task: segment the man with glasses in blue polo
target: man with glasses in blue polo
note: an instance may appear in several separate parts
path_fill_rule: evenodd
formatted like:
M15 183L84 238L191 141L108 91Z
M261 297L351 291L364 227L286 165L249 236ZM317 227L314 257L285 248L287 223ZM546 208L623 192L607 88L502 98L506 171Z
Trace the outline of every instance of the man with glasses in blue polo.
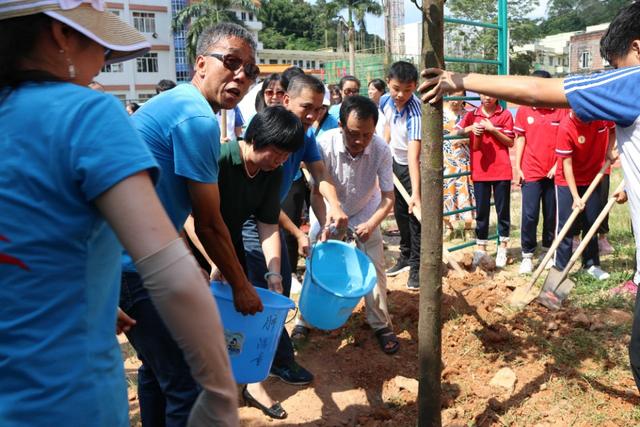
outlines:
M243 314L253 314L262 310L262 304L254 288L247 278L239 261L220 212L220 196L218 186L218 161L220 150L220 132L215 113L221 109L232 109L239 103L259 74L255 61L256 42L248 31L234 24L222 23L207 29L201 35L198 42L194 76L190 84L180 85L151 99L132 116L135 127L147 144L161 167L161 174L157 186L158 195L177 230L181 231L189 214L193 214L196 233L206 252L232 286L235 308ZM120 302L121 309L137 322L126 334L142 363L138 378L138 392L143 426L185 426L199 390L198 384L192 378L181 351L162 322L149 297L130 257L125 253L122 261L123 267Z

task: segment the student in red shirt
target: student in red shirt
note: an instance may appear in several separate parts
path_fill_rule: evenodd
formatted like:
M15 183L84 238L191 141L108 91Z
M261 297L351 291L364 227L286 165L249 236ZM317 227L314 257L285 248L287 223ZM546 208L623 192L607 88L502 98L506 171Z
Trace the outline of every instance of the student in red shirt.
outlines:
M561 230L574 208L582 209L581 218L583 237L590 228L599 214L602 208L600 197L596 191L584 204L580 199L601 168L607 154L609 142L609 130L612 126L611 122L599 120L584 122L577 117L573 110L562 121L559 128L556 147L556 154L559 159L555 177L558 218L557 230ZM589 275L599 280L605 280L609 278L609 274L600 268L600 264L597 237L593 235L582 256L583 267ZM555 266L560 269L564 269L572 253L572 243L574 230L570 230L560 244L555 255Z
M509 239L510 225L510 188L512 176L512 168L508 149L514 145L513 118L510 112L499 106L497 98L481 95L481 106L466 114L457 126L459 134L470 137L471 153L471 177L473 181L477 208L476 217L476 241L478 248L474 254L474 262L478 262L486 253L489 224L491 194L493 193L498 220L498 231L500 243L497 251L496 262L496 267L505 267L507 260L507 243Z
M542 232L542 245L543 255L551 245L555 236L556 207L554 177L556 170L556 157L555 153L557 132L561 121L568 113L567 109L529 107L530 106L520 106L517 111L514 128L516 136L515 142L516 148L516 181L521 184L522 199L521 220L521 237L522 259L519 274L530 274L533 269L533 257L537 244L537 228L542 206L543 227ZM547 78L551 77L549 73L543 70L536 70L533 75L538 77Z

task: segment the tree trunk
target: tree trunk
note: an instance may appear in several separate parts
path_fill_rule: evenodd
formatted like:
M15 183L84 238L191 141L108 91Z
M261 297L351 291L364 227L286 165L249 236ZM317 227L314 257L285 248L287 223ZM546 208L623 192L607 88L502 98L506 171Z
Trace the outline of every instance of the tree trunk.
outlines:
M348 34L349 61L349 74L355 77L355 38L354 23L352 17L352 11L349 9Z
M421 233L420 292L418 333L419 339L419 355L420 377L418 403L418 427L441 427L441 325L442 265L443 155L442 101L435 105L423 104L422 109L421 191L422 229L430 231ZM444 0L424 0L422 4L423 16L421 66L444 68L443 43L444 19L443 14Z

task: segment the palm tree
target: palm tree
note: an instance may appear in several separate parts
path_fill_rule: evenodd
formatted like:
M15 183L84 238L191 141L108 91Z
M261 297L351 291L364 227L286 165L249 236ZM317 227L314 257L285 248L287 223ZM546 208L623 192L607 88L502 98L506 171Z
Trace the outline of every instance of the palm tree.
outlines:
M337 10L347 9L347 18L346 23L348 31L349 60L350 62L350 74L355 76L355 30L354 15L361 24L360 28L366 31L364 24L364 17L366 13L369 13L378 16L382 15L382 7L376 0L335 0L334 2L339 6Z
M260 0L203 0L198 2L194 2L177 13L172 22L172 31L176 32L188 27L186 38L186 47L187 55L190 61L195 60L197 43L199 35L208 27L221 22L232 22L244 26L244 24L230 8L240 9L255 14L260 6Z

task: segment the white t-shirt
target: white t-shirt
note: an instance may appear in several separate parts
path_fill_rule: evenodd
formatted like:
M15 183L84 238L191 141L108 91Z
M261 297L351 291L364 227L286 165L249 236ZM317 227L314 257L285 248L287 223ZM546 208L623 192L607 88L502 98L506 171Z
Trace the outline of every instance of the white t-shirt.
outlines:
M389 94L381 96L380 104L380 108L383 112L386 120L390 127L391 138L390 141L390 146L395 162L402 165L408 165L408 142L414 140L421 140L421 104L419 99L414 94L406 103L402 111L398 111L393 100Z

